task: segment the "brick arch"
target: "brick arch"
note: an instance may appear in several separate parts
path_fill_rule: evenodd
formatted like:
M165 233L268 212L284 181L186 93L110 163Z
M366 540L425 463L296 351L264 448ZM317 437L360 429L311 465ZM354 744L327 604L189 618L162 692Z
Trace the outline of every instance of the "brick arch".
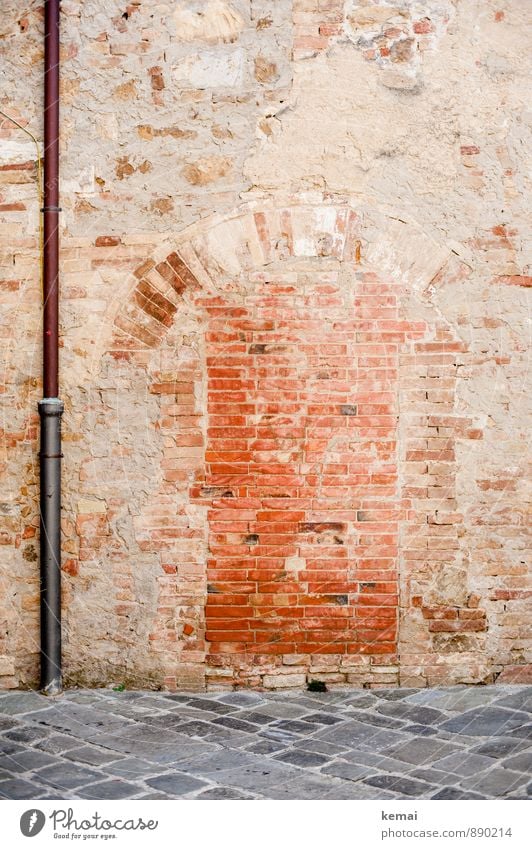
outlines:
M399 654L405 656L403 681L432 683L448 679L452 666L480 679L483 671L471 672L485 618L463 586L449 590L453 574L462 577L454 511L454 438L479 438L472 422L455 414L453 392L425 404L411 393L412 374L417 370L420 381L438 372L447 388L453 381L455 354L462 344L428 307L420 319L406 304L412 297L422 305L431 287L465 272L451 252L393 211L356 200L310 196L244 205L230 215L207 218L163 245L136 269L130 293L115 318L111 351L116 360L132 351L145 352L148 374L150 357L174 342L187 315L195 311L198 355L175 367L175 380L152 368L150 391L161 399L160 429L167 435L160 488L136 519L137 537L143 550L160 552L159 602L150 637L168 688L240 685L273 687L298 685L311 678L369 686L399 683ZM438 458L446 485L438 502L426 486L416 487L420 466ZM301 388L294 401L305 414L282 423L273 396L281 391L290 409L290 389L299 381ZM306 304L311 311L319 307L322 326L295 321L293 312ZM429 561L427 527L439 546L442 528L449 547ZM218 352L235 341L246 364ZM397 595L400 591L404 639L399 643ZM243 414L220 416L221 408L234 402ZM276 451L277 444L294 454L293 468ZM203 397L198 407L191 399L199 383ZM404 423L399 433L397 421L402 403ZM232 452L223 431L239 446ZM299 325L297 344L293 344L294 326ZM259 362L270 354L271 367Z
M400 285L421 292L448 262L452 251L427 235L416 223L404 220L397 211L355 200L308 194L289 198L279 202L251 202L224 216L213 215L191 226L159 246L156 252L135 269L129 293L114 319L113 347L157 347L173 323L186 297L196 291L213 292L229 286L242 276L287 259L333 258L340 262L365 262Z

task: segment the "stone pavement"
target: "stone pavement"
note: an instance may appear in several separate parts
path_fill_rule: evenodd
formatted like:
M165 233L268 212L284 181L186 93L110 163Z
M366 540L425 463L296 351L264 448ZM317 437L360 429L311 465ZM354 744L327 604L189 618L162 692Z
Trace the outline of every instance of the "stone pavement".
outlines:
M327 693L294 691L279 693L242 691L202 694L99 690L71 690L52 700L30 690L0 694L0 799L420 799L527 799L531 794L532 687L499 685L435 689L337 690Z

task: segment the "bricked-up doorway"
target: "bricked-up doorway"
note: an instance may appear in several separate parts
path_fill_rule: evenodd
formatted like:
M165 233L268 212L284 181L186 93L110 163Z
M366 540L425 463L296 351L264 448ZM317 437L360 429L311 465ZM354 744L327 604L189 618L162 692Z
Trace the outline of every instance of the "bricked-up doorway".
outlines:
M141 576L150 595L150 618L139 617L136 627L146 632L146 650L138 649L142 667L169 689L244 686L300 686L311 680L372 686L444 681L469 673L477 638L470 638L470 656L455 647L448 634L485 632L485 615L468 594L454 506L454 439L480 437L469 421L454 414L456 354L464 345L436 318L425 296L429 283L458 273L450 252L398 217L354 203L322 197L313 203L307 198L244 206L233 214L196 224L137 268L131 295L116 315L111 355L135 384L148 390L151 440L150 489L135 516L135 537L148 567ZM131 608L121 602L119 616L129 617ZM144 424L134 421L141 439ZM147 466L138 473L146 481Z
M208 415L205 484L223 494L209 514L208 598L206 611L209 664L253 669L264 655L281 658L294 683L301 680L309 655L392 656L396 654L398 590L397 585L398 500L397 477L397 343L382 338L399 315L395 286L363 271L316 259L282 264L282 268L257 274L238 307L204 302L209 318L207 337Z

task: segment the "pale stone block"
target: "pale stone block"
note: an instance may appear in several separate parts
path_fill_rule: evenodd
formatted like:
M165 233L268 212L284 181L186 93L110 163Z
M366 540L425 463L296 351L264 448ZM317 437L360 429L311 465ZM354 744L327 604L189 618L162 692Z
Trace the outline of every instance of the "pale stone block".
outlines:
M15 666L14 659L10 657L6 656L0 656L0 676L11 676L15 674Z
M264 675L263 682L264 687L268 689L277 689L295 687L293 688L305 686L306 680L306 674L275 674L273 675Z
M102 513L107 513L107 505L105 501L101 500L80 499L77 503L78 513L83 515L87 514Z
M194 89L212 89L240 87L243 83L245 66L245 54L242 49L238 48L223 52L219 50L208 50L185 58L176 65L173 70L174 79L182 86Z

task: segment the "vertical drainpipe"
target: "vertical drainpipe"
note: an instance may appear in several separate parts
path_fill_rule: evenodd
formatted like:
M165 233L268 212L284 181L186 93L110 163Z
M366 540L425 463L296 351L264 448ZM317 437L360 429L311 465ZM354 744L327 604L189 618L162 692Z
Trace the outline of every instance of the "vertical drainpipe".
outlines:
M57 695L62 689L61 644L61 420L64 406L58 396L58 324L59 196L59 36L60 0L45 0L44 152L44 206L42 210L44 230L43 273L43 398L38 404L40 424L40 577L41 691L47 695Z

